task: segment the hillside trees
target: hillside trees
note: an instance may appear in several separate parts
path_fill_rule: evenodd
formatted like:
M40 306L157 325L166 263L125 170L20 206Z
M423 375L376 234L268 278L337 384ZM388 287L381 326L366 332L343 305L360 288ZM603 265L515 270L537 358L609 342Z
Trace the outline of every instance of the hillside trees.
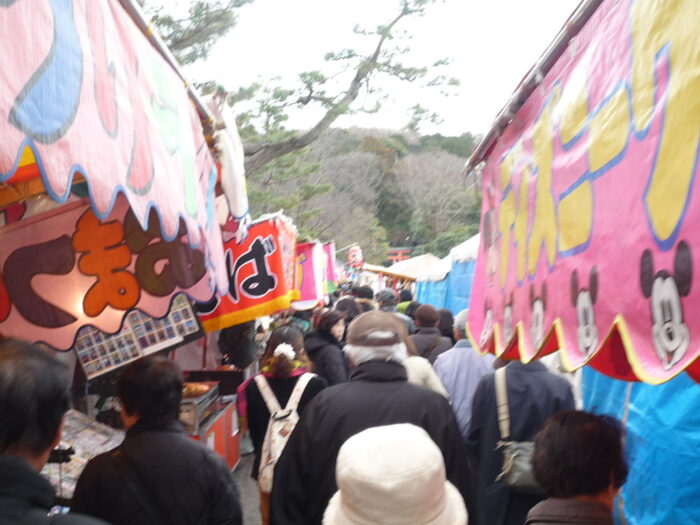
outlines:
M374 29L356 28L355 32L373 42L368 52L351 49L327 53L324 69L299 73L297 86L286 86L274 79L263 83L240 87L228 95L227 100L237 113L239 128L244 144L251 210L254 215L284 209L296 222L303 237L335 238L339 246L352 242L361 242L369 261L380 262L389 244L420 246L448 230L466 215L455 208L460 199L453 189L428 198L417 189L419 176L434 177L440 168L449 169L457 188L461 184L459 175L467 154L474 148L476 138L466 133L463 137L419 136L422 121L435 121L438 117L417 103L411 115L407 115L407 133L398 133L355 130L351 132L329 129L339 116L350 112L377 111L383 100L382 77L397 79L435 90L454 89L458 83L439 72L448 63L442 60L432 64L409 65L405 62L409 49L405 44L407 36L401 29L403 20L422 16L426 8L437 0L397 0L397 9L393 17ZM161 0L144 0L156 26L177 57L185 64L206 57L212 45L237 23L236 11L252 0L200 0L166 3ZM304 110L322 109L322 117L307 130L294 130L289 125L289 113L292 108ZM421 166L429 167L429 159L411 157L419 151L439 151L435 169L422 171ZM216 89L217 79L196 79L204 92ZM439 184L444 191L447 180Z
M477 231L480 207L479 193L461 174L466 158L453 155L441 149L441 139L437 136L429 146L424 146L421 137L378 130L353 129L349 130L332 128L302 154L299 165L312 164L318 168L310 174L307 183L330 185L328 192L316 194L300 207L300 213L294 215L302 235L334 238L339 248L356 241L361 245L368 262L380 263L384 261L388 246L410 246L416 248L416 253L430 252L443 256L455 245ZM284 200L299 193L300 183L299 178L292 178L270 187L263 186L255 177L250 183L250 191L265 193ZM278 210L274 206L280 203L273 198L265 212ZM315 210L313 214L307 215L308 210Z

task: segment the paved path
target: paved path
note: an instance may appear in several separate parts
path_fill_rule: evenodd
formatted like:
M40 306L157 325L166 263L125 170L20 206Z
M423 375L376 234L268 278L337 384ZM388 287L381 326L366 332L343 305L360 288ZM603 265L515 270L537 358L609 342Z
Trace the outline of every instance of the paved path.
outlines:
M248 454L241 457L239 464L234 471L234 475L239 488L244 519L244 525L261 525L261 520L259 506L259 495L257 482L250 477L254 455Z

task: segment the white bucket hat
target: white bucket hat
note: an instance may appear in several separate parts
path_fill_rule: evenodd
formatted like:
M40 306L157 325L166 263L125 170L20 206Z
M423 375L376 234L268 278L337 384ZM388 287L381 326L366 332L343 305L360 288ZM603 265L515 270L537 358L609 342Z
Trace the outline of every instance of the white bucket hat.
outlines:
M336 478L339 489L331 499L324 515L323 525L467 525L467 513L462 497L456 488L446 480L444 461L441 451L423 429L411 424L397 424L368 429L349 438L339 450L336 468Z

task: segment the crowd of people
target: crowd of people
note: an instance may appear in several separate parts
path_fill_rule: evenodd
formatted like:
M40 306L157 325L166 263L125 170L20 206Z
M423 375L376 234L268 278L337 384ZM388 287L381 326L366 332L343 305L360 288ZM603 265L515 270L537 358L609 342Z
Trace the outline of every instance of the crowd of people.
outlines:
M474 352L465 333L467 311L452 314L415 301L408 290L384 289L375 295L367 286L340 292L329 307L294 316L270 330L260 362L260 372L238 388L238 410L253 443L254 460L251 476L259 482L262 521L276 525L406 524L463 525L613 524L613 499L627 477L621 424L609 418L576 410L569 381L549 371L541 362L508 362ZM125 367L117 382L117 395L126 435L122 445L89 461L78 482L69 515L48 516L54 489L38 472L60 439L63 417L69 406L69 372L55 357L17 339L0 339L0 523L241 524L243 515L234 478L222 459L202 443L189 439L177 421L183 385L182 373L171 359L145 357ZM523 475L534 479L526 485L518 481ZM227 349L229 361L236 349Z

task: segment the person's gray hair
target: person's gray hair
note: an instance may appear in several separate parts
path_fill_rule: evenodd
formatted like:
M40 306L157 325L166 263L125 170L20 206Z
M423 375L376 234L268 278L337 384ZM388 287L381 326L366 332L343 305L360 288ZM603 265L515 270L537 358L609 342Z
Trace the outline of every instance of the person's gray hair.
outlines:
M351 363L355 366L371 360L392 361L402 363L408 357L407 348L404 342L400 342L392 345L376 346L366 346L346 344L343 350Z
M459 336L459 339L467 339L466 328L466 324L468 316L468 309L464 309L457 314L454 318L453 327L457 332Z

